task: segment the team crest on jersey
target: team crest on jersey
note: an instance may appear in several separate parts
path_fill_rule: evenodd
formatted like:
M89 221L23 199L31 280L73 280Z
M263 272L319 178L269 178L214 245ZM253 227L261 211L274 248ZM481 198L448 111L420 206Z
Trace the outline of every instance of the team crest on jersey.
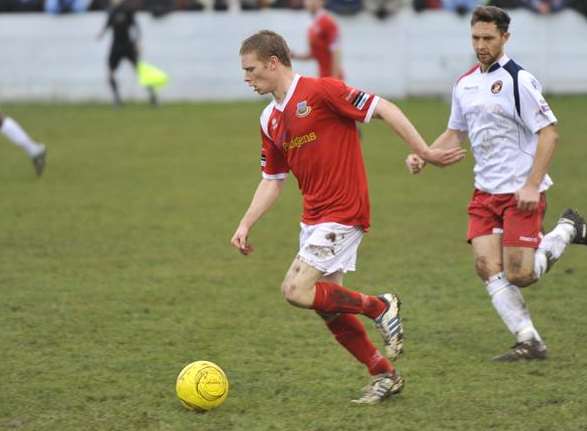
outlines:
M491 91L493 94L497 94L501 91L503 86L503 82L501 80L497 80L499 81L494 82L491 87Z
M550 108L547 102L543 99L541 99L539 103L541 112L546 113L550 112Z
M307 101L303 100L305 101L302 101L297 104L296 115L298 118L302 118L306 117L310 114L312 110L311 108L307 103Z

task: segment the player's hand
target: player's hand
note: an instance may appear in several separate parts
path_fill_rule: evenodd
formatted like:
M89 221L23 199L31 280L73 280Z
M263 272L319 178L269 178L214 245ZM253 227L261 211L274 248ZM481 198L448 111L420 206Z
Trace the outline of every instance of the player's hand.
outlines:
M540 199L540 193L538 188L530 185L525 185L515 193L515 195L517 202L517 209L524 211L534 211L537 209Z
M254 251L254 247L247 241L249 229L243 226L239 226L233 236L231 240L231 245L238 249L240 253L246 256Z
M421 172L424 167L425 167L426 163L421 157L416 154L413 153L408 155L405 161L408 171L412 174L417 174Z
M458 162L464 158L466 154L466 150L460 147L454 147L447 149L440 149L428 148L426 152L420 156L424 160L438 167L442 167L451 165Z

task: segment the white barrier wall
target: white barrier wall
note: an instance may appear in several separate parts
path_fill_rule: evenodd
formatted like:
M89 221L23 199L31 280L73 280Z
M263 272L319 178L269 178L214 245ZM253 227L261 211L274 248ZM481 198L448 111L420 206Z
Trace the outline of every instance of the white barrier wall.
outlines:
M452 84L474 61L470 44L468 19L444 12L429 12L417 14L405 9L398 15L381 22L368 14L352 17L339 17L342 30L343 63L349 83L376 93L393 97L412 95L446 95ZM208 100L243 99L256 97L242 81L238 52L241 40L259 29L272 29L284 35L294 51L305 51L305 32L310 19L305 12L268 10L259 12L189 12L175 13L159 20L142 13L139 18L143 33L143 58L168 72L172 80L161 92L162 100ZM90 13L85 15L49 16L42 14L0 15L0 101L25 100L111 100L106 80L106 64L110 35L97 42L96 37L105 20L105 13ZM514 11L512 15L511 38L506 52L540 79L549 93L587 93L587 20L571 11L548 17L534 15L524 11ZM122 94L125 98L145 99L144 91L137 84L131 67L126 62L119 71ZM314 74L316 69L314 63L295 63L295 70L305 74Z

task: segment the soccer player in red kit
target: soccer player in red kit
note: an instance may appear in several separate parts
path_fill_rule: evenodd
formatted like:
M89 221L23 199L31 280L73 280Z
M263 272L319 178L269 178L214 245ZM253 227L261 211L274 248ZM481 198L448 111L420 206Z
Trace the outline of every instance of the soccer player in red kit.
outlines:
M305 60L315 59L318 63L319 77L332 77L343 80L344 76L342 68L340 42L340 34L338 25L333 16L324 9L324 0L305 0L304 5L313 17L313 21L308 30L308 38L309 52L305 54L292 54L292 59Z
M402 390L403 380L388 359L382 356L367 336L364 326L356 315L361 314L373 320L384 340L386 355L393 360L401 353L403 345L398 296L391 293L373 297L342 287L344 273L355 269L358 246L370 223L370 212L367 182L356 121L368 122L372 117L381 118L421 157L433 164L448 165L464 157L463 149L431 150L399 108L384 99L350 87L337 79L301 77L292 71L288 46L282 37L272 31L262 31L247 38L241 46L240 55L246 83L260 94L272 93L274 99L261 114L262 149L261 154L262 177L249 207L239 224L230 242L246 256L254 250L248 241L250 229L270 208L277 199L290 170L296 178L303 197L303 213L300 237L300 249L289 269L281 286L285 299L293 305L314 310L323 318L338 342L367 367L372 380L356 403L372 405Z

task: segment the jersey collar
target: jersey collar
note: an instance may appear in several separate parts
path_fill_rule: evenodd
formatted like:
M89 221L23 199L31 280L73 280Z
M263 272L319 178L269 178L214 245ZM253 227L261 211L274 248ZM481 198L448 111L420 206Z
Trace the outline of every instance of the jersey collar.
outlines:
M286 95L280 104L275 101L275 107L278 111L283 112L287 104L293 95L297 86L298 82L301 77L299 74L295 74L291 84L287 91Z
M486 73L490 73L495 71L502 67L511 60L506 56L508 55L503 54L501 58L496 62L489 67Z

